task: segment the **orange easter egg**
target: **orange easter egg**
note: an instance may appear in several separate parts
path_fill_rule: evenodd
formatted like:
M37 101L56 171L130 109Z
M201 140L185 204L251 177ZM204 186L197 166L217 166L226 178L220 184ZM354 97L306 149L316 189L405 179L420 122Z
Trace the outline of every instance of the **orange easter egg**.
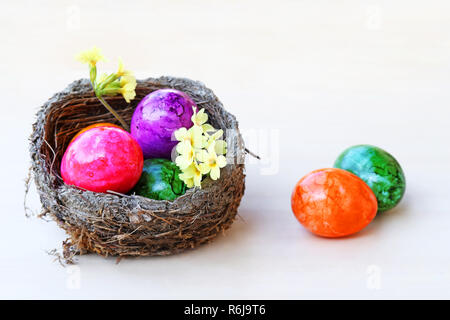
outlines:
M292 211L300 223L310 231L315 234L320 236L333 238L346 236L358 232L368 225L375 218L377 211L377 200L373 192L367 184L361 179L355 175L345 170L334 168L316 170L303 177L296 185L293 191L291 199Z
M121 127L111 123L97 123L86 127L81 130L72 138L71 142L75 140L75 138L79 136L82 133L92 128L99 127L112 127L121 128Z

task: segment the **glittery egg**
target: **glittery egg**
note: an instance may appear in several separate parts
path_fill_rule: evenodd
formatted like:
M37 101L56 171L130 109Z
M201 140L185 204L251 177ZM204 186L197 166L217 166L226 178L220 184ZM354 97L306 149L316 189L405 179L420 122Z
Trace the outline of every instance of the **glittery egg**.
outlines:
M293 212L296 217L301 224L314 234L325 237L340 237L350 235L360 231L370 223L376 215L377 211L377 201L375 195L365 182L355 175L345 170L334 168L327 168L314 171L306 175L296 184L291 197L291 204Z
M95 192L105 192L109 190L121 193L126 193L133 188L139 179L142 172L143 164L143 156L141 148L134 138L125 130L115 127L104 127L95 127L81 133L70 143L64 154L61 164L61 174L63 179L66 184L72 185Z
M169 160L165 159L146 159L144 163L143 171L140 179L133 190L136 194L156 200L173 200L185 193L186 189L185 183L179 179L179 175L181 172L177 165Z
M137 140L143 151L145 158L163 158L170 159L173 150L177 143L173 136L174 131L182 127L190 128L193 124L191 120L193 113L193 107L197 105L186 93L173 89L160 89L149 94L142 99L136 108L132 117L131 124L131 134Z
M343 169L353 173L367 183L377 197L379 211L382 212L390 209L396 206L400 201L405 193L406 185L404 173L399 163L392 155L380 148L369 145L358 145L349 148L342 153L335 162L334 167Z

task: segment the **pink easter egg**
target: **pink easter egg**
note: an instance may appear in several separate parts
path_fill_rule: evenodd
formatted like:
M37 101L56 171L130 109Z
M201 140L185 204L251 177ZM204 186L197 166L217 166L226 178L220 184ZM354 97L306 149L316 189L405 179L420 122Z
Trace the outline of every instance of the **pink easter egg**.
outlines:
M139 179L141 175L143 167L143 152L136 140L126 131L117 127L108 127L94 127L79 134L69 145L64 154L61 164L61 174L63 179L66 184L72 185L95 192L105 192L109 190L121 193L126 193L132 189Z

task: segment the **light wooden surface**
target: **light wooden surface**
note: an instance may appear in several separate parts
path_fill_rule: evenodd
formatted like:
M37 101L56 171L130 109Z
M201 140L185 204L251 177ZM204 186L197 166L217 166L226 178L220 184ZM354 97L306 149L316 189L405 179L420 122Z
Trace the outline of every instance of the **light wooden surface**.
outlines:
M449 5L447 1L190 1L100 1L3 1L0 10L2 121L0 140L2 149L0 160L2 215L0 269L0 298L374 298L450 298L450 181L449 117L450 113L450 32ZM239 211L241 217L226 234L211 244L194 251L172 257L124 260L117 266L114 260L91 256L80 257L77 267L63 268L44 252L59 247L65 235L53 222L47 223L36 218L26 219L23 212L24 179L29 165L28 140L35 112L42 103L73 80L87 76L86 68L72 59L76 52L96 44L111 60L102 66L103 70L115 69L118 55L139 78L163 75L183 76L202 81L216 92L228 110L236 115L246 136L247 147L265 157L263 162L248 161L247 170L247 190ZM290 193L296 181L311 170L331 166L339 153L347 147L358 143L370 143L384 148L396 156L404 168L408 184L406 197L398 208L378 218L364 231L351 238L332 240L314 237L299 225L290 211ZM39 200L33 186L27 203L36 213L40 210Z

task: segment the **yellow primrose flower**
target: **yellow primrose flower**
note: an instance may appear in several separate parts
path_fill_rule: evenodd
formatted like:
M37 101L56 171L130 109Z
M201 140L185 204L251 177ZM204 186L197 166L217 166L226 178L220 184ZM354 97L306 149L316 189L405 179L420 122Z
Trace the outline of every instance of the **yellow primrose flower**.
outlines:
M222 129L215 131L215 133L211 135L210 135L207 133L205 133L205 134L207 138L206 144L206 148L209 148L211 144L221 141L217 145L216 143L217 149L217 150L221 150L223 151L219 152L215 151L220 154L224 154L223 150L227 150L226 149L226 144L223 140L219 140L223 135L223 130Z
M192 164L194 160L196 153L195 155L195 150L192 146L190 142L191 141L186 140L184 141L179 143L176 148L177 151L180 155L176 157L175 162L180 169L184 170Z
M202 148L204 145L206 140L204 139L202 129L195 125L189 129L187 129L183 127L175 131L174 133L176 140L181 141L179 142L188 141L190 145L194 148ZM178 147L177 150L178 152Z
M208 134L207 137L208 135L208 142L213 142L222 137L223 135L223 131L224 130L221 129L217 130L211 135Z
M179 174L179 178L185 182L188 188L193 187L191 186L196 186L201 188L201 182L203 174L201 170L199 165L194 161L193 163L184 170L183 169L183 173Z
M222 155L217 155L215 151L215 143L210 145L207 151L206 150L202 150L198 157L201 162L200 166L200 170L205 174L209 173L212 180L217 180L220 176L220 168L225 167L227 163L226 158Z
M119 58L119 65L117 73L117 77L126 76L132 76L132 72L128 70L125 70L124 67L123 62L121 58Z
M136 95L135 90L137 84L134 76L127 75L129 76L122 76L120 79L120 87L117 91L122 94L127 103L130 103L130 100L134 99Z
M208 120L208 115L205 113L205 109L203 108L197 113L196 111L196 107L193 107L194 113L191 119L194 124L194 126L198 126L202 128L203 132L207 133L208 132L215 131L214 127L211 125L206 123Z
M184 127L177 129L174 133L174 135L176 140L181 142L186 140L190 141L191 137L188 133L188 129Z
M94 46L90 49L82 52L76 56L77 60L78 60L89 65L89 69L90 80L95 94L98 99L105 108L114 115L114 116L121 124L125 130L129 131L129 126L122 118L109 104L102 96L114 96L118 94L122 94L125 100L129 103L136 95L135 91L136 85L136 80L130 71L124 69L123 63L121 59L119 59L118 73L104 74L97 78L97 62L106 60L101 53L100 49Z
M211 125L207 123L206 123L201 126L204 133L206 133L216 131L216 129Z
M131 103L129 102L134 99L136 95L135 92L135 88L133 85L129 84L128 84L123 87L119 89L119 91L123 96L127 103Z
M175 162L182 172L179 176L185 183L189 189L194 186L201 187L201 180L203 176L209 174L212 180L217 180L220 176L220 169L226 166L227 162L225 157L227 145L226 142L220 139L223 135L223 130L217 130L211 125L207 123L208 116L202 108L198 113L196 107L193 107L193 115L191 119L194 125L190 128L181 128L175 131L174 136L178 142L176 149L178 156L175 160Z
M125 75L120 78L120 83L121 87L122 87L128 84L132 84L135 88L137 84L136 78L132 75Z
M185 177L183 173L179 174L180 181L181 180L186 184L187 188L192 188L194 185L194 179L191 177Z
M220 155L225 155L227 152L227 143L223 140L216 140L215 143L215 152Z
M104 57L101 53L100 49L94 46L93 48L86 50L82 52L77 55L76 59L83 63L86 63L93 67L95 66L97 62L101 61L105 61Z
M194 124L194 125L201 126L206 123L208 119L208 115L205 113L205 109L203 107L197 114L196 109L194 106L194 112L191 118L191 119Z

